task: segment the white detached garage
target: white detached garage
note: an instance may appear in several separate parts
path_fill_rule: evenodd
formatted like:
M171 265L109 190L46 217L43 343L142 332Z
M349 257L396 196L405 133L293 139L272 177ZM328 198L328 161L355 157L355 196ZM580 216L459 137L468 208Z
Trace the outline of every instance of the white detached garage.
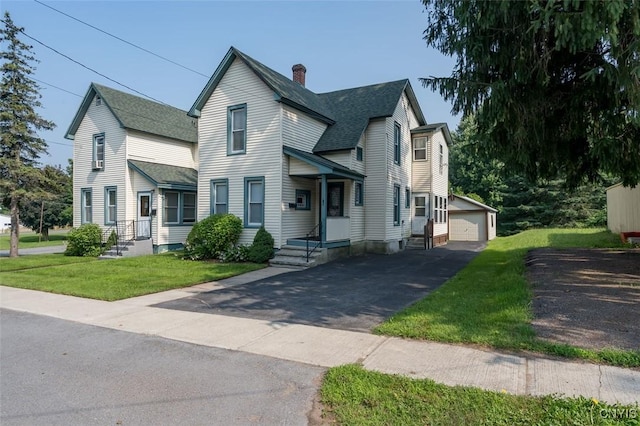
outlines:
M459 195L451 195L449 203L449 239L453 241L485 241L494 239L496 236L496 216L497 210L484 204L467 197Z

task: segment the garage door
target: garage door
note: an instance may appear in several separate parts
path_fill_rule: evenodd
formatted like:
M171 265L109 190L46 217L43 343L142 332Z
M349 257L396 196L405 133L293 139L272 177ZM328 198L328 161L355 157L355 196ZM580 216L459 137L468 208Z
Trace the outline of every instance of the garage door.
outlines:
M455 241L486 241L486 221L484 212L464 212L454 213L450 211L449 214L450 226L449 230L450 232L449 239Z

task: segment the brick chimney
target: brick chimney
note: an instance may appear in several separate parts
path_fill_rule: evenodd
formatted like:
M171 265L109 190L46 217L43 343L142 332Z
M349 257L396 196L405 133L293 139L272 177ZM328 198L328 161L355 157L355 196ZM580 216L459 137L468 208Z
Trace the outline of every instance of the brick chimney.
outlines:
M305 82L306 68L303 64L297 64L292 67L293 75L293 81L294 81L300 84L304 87L305 86Z

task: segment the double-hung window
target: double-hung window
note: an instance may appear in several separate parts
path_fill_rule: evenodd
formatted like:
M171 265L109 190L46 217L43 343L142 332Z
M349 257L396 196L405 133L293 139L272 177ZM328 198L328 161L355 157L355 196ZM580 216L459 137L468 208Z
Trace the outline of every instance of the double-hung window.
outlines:
M244 226L248 228L262 227L264 219L264 206L265 186L264 177L249 177L245 179L245 205Z
M105 225L111 225L116 223L117 217L117 187L105 187Z
M196 222L196 194L192 192L183 192L181 198L181 219L182 223L187 224Z
M92 222L92 189L81 189L81 224L88 223Z
M405 208L410 208L411 204L411 192L409 188L405 188Z
M363 203L364 198L363 193L363 182L357 181L356 180L354 188L355 196L355 203L354 201L355 206L361 206L365 203Z
M217 180L211 180L211 201L210 205L211 209L211 214L224 214L228 213L228 179L219 179Z
M356 160L359 161L363 161L363 148L358 146L357 148L356 146Z
M427 142L428 138L424 137L416 138L413 141L414 161L419 161L427 159Z
M179 224L179 219L178 215L179 207L179 192L175 191L165 191L164 196L164 218L163 222L166 224Z
M190 224L196 221L196 192L169 191L164 191L164 207L163 224L168 225L173 225Z
M93 155L92 170L100 170L104 169L105 140L105 133L93 135Z
M227 151L228 155L238 154L242 154L246 153L246 140L247 110L247 104L242 104L228 107L228 147Z
M396 185L394 185L393 200L393 224L397 226L398 225L400 225L400 186Z
M443 173L444 161L444 153L443 146L441 143L439 146L439 171L441 175Z
M394 163L400 165L401 161L401 127L399 123L395 122L394 125Z

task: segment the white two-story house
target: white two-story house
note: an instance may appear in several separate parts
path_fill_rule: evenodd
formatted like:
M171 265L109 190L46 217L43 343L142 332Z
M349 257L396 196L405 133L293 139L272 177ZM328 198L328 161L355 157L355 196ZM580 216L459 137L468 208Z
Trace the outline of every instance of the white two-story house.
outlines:
M114 230L125 239L152 239L155 252L181 247L197 218L196 208L197 168L198 161L196 120L187 116L187 112L93 83L88 90L65 136L74 141L73 170L74 202L73 227L86 223L96 223L102 227L107 237Z
M447 241L448 143L451 137L445 124L427 125L408 79L318 94L305 87L306 69L301 65L294 65L291 80L232 47L226 55L190 110L189 115L198 119L199 167L198 182L198 204L199 220L212 213L229 212L243 218L245 229L241 242L250 244L257 228L264 226L274 237L276 248L302 241L309 236L319 240L323 247L350 247L350 252L367 251L390 252L399 250L413 233L422 234L427 218L435 218L434 237L437 244Z
M428 219L434 219L434 243L441 244L448 240L448 148L451 138L446 124L427 124L410 84L407 79L325 93L315 93L305 87L306 68L295 64L291 79L231 47L188 113L94 84L90 88L67 135L74 140L74 227L88 220L107 227L116 217L107 217L113 206L109 189L116 186L117 219L140 220L141 205L140 194L148 194L150 233L157 251L181 245L192 223L215 213L232 213L244 221L241 243L250 244L258 228L264 226L274 237L276 250L289 245L301 245L310 240L337 253L381 252L390 253L403 249L412 234L422 235ZM142 115L147 126L142 128L137 121ZM128 109L119 103L136 106Z

